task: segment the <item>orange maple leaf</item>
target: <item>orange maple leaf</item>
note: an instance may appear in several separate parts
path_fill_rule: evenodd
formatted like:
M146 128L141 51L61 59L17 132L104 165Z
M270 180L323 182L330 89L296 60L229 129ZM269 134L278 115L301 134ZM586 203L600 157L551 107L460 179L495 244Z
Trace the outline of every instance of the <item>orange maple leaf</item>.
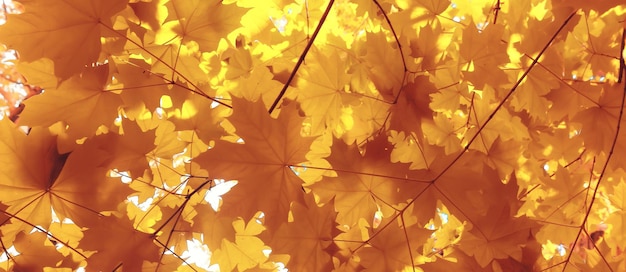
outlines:
M369 222L374 219L374 213L380 209L385 216L392 214L397 207L401 206L416 195L426 187L428 183L412 180L406 177L411 174L407 164L391 163L390 156L393 148L386 137L380 136L365 145L365 154L362 156L357 145L346 145L341 139L333 142L331 156L327 158L337 175L336 177L327 177L309 187L315 195L319 196L321 201L325 203L333 199L335 207L339 213L337 220L340 224L346 224L350 226L356 225L360 218L364 218Z
M306 155L314 139L301 136L302 121L293 104L282 109L280 116L276 119L271 118L261 100L251 103L233 96L233 115L228 118L235 128L244 143L234 143L223 141L217 142L213 148L197 157L194 161L209 171L209 175L214 178L231 179L239 180L238 185L234 187L224 201L223 211L237 214L245 218L251 218L258 210L266 214L268 228L274 228L286 217L292 202L303 202L302 180L292 171L291 167L307 161Z
M47 234L42 232L35 232L30 234L22 233L18 234L13 245L20 254L13 257L14 261L13 271L44 271L44 269L57 268L69 268L73 269L78 267L79 263L68 256L64 256L56 250L55 246L48 238Z
M424 244L432 232L432 231L418 226L416 223L409 226L405 225L405 221L398 218L393 218L391 222L382 222L386 227L376 232L376 236L368 240L366 245L355 253L361 258L361 265L369 270L376 271L402 271L406 269L411 269L415 270L417 262L419 244L420 245Z
M115 35L112 31L112 22L111 17L126 7L127 0L106 0L88 1L76 0L62 1L48 0L42 1L21 1L26 11L18 16L10 15L6 25L0 29L0 36L6 44L19 50L24 61L34 61L44 57L54 60L56 75L63 79L67 79L75 73L81 71L85 65L90 65L100 60L101 36Z
M283 254L288 254L290 258L288 265L290 268L298 271L327 271L332 269L332 262L331 258L334 252L337 248L332 239L340 233L335 220L337 214L334 209L334 204L332 200L324 205L320 206L316 204L313 195L307 194L305 198L305 203L294 203L291 210L293 216L293 220L283 223L278 230L269 244L276 253Z
M30 226L25 226L25 231L29 231L32 225L39 225L46 229L50 224L52 219L51 208L60 219L68 218L82 226L88 225L94 215L102 211L114 211L119 203L131 192L128 187L118 182L110 182L106 176L107 169L103 166L110 155L94 145L82 145L69 154L58 154L56 148L55 137L40 129L34 129L28 136L17 130L7 119L0 120L0 151L3 155L3 168L0 172L0 187L4 188L1 193L1 202L9 206L6 210L7 214L19 217L29 222ZM19 194L12 193L19 190Z
M105 89L106 84L109 77L109 64L100 66L83 68L82 72L71 77L56 88L45 90L44 94L35 96L24 102L29 110L22 113L19 121L21 125L36 126L49 126L63 119L69 127L67 132L77 139L82 137L94 135L100 125L110 126L118 115L118 108L122 103L119 95Z
M126 270L135 271L140 270L144 262L157 262L163 249L159 249L153 240L155 236L137 231L133 228L132 223L126 218L121 218L114 216L105 216L93 220L91 225L88 230L84 231L84 236L79 243L79 247L86 250L97 251L93 255L89 256L87 268L99 270L114 270L122 266Z

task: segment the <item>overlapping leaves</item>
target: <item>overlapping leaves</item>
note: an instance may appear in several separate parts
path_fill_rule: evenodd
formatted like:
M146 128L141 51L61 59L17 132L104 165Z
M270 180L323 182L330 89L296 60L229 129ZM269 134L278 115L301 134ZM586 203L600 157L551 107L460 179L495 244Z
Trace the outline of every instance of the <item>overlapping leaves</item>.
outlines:
M0 247L0 270L38 270L49 268L140 271L263 270L329 271L333 270L406 271L479 270L483 271L580 270L620 271L626 269L624 257L624 141L624 28L626 5L572 1L312 1L166 1L67 1L23 0L24 14L7 16L7 23L0 28L0 41L21 54L19 67L24 79L45 89L42 94L27 99L15 125L7 119L0 120Z

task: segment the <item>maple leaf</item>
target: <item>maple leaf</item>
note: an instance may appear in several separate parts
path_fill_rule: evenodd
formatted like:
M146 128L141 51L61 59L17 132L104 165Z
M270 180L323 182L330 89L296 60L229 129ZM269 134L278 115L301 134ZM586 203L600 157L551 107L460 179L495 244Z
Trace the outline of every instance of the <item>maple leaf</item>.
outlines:
M562 167L559 166L555 172L555 179L545 181L544 189L548 194L546 198L537 209L537 213L542 216L545 212L546 219L549 219L555 211L551 209L543 211L544 209L555 206L560 208L557 213L563 213L563 217L577 221L580 217L581 207L576 204L578 203L572 201L585 199L585 195L580 193L585 191L584 184L588 176L588 172L584 170L580 171L567 171Z
M474 118L468 118L478 126L482 125L485 119L490 119L489 123L482 127L480 135L476 139L476 144L469 146L473 149L479 150L485 153L493 144L498 137L503 141L507 141L514 138L517 141L526 141L529 137L527 125L522 121L520 117L515 115L507 110L502 110L495 113L490 117L494 104L490 103L474 103L473 106ZM471 139L479 129L478 127L471 127L465 134L466 138Z
M596 105L579 112L572 120L579 122L583 125L581 135L584 141L584 145L590 150L597 153L609 150L615 134L616 123L621 121L616 118L617 113L612 109L619 108L616 104L622 100L619 97L622 90L616 86L611 86L611 87L603 89L602 95Z
M85 145L75 150L70 154L58 154L55 145L55 138L44 131L40 130L33 131L27 136L15 129L7 119L0 121L3 142L1 150L6 167L2 171L0 186L6 189L3 195L2 202L8 205L6 212L12 215L22 217L30 223L47 228L51 221L51 208L61 219L69 218L83 226L91 220L93 215L101 211L115 211L118 203L123 200L130 191L122 184L109 182L106 177L107 169L103 167L108 157L107 153L93 145ZM15 146L24 152L15 153ZM12 190L20 191L20 194L11 194Z
M266 214L268 227L273 228L287 216L291 202L303 202L302 181L290 168L307 161L306 155L314 138L301 137L302 119L297 117L297 113L293 105L286 107L282 110L278 119L274 119L269 116L262 101L252 103L235 97L233 101L233 114L228 119L235 128L238 135L244 143L234 143L223 141L217 142L215 147L197 157L194 161L204 168L208 170L211 177L239 181L224 200L223 211L232 212L246 218L252 217L259 210ZM241 205L242 200L250 205Z
M449 71L444 70L440 71L433 76L433 80L436 80L435 84L439 85L446 84L444 88L435 93L431 94L431 102L428 106L437 112L441 112L451 114L455 112L463 99L471 99L467 82L459 82L459 78L449 78ZM455 80L458 83L454 83Z
M107 216L96 219L88 230L84 231L84 236L79 243L79 247L88 250L98 251L88 258L88 266L90 269L105 270L111 270L121 266L127 270L136 270L142 267L143 262L150 261L155 262L159 257L159 249L153 241L152 235L136 231L129 220L125 218L119 218L115 216Z
M440 25L428 25L419 29L419 34L422 39L418 39L413 43L411 45L411 52L412 56L417 58L421 58L421 66L425 69L430 69L436 67L437 64L441 62L445 59L443 52L441 48L445 44L441 43L437 43L439 39L444 39L444 38L441 32L442 30Z
M524 109L534 118L544 118L545 114L551 106L550 102L545 97L550 91L552 89L559 87L558 80L549 73L542 69L533 69L528 75L516 93L515 93L511 102L512 106L518 110Z
M610 1L602 0L591 2L582 1L578 0L573 1L555 0L553 4L554 8L565 7L571 7L575 8L580 9L588 13L592 10L597 12L601 14L614 7L616 5Z
M264 230L264 227L252 219L246 224L241 218L232 223L236 233L236 234L234 243L227 240L223 240L220 248L213 253L212 258L215 258L220 264L220 268L228 271L232 271L236 268L241 271L252 268L266 261L268 257L264 254L263 250L270 249L264 245L263 241L256 237L258 235Z
M29 109L21 114L20 119L21 124L32 126L49 126L60 120L64 120L69 127L68 132L76 138L94 135L99 125L112 125L114 120L117 116L117 111L122 102L118 95L105 89L109 73L107 64L95 67L84 68L81 74L73 76L59 85L56 89L49 89L43 94L28 99L25 103Z
M432 84L426 76L420 76L409 83L402 88L395 106L390 108L391 129L401 131L410 132L416 129L415 124L421 123L423 118L432 118L433 111L429 105L431 99L429 95L436 91L437 87ZM438 76L435 78L442 78Z
M443 146L446 154L453 153L461 149L461 142L457 135L458 128L454 127L454 123L452 119L448 117L444 114L437 114L434 118L433 122L427 121L422 123L422 129L429 143L434 145Z
M274 79L274 76L268 67L262 66L258 66L254 67L250 67L251 70L248 76L237 78L238 84L228 91L233 95L251 101L255 101L261 98L267 106L271 105L274 99L278 94L282 86L281 83ZM286 98L291 98L291 95L287 95Z
M545 97L553 103L548 112L553 120L559 120L566 117L570 119L574 118L579 111L571 109L589 108L593 107L601 94L602 86L593 85L588 82L576 82L566 85L561 85L560 88L551 90Z
M611 253L615 255L620 255L622 248L623 242L625 238L623 233L626 229L626 225L624 222L626 217L626 213L622 211L615 213L608 219L607 218L606 224L612 226L611 232L611 236L604 240L611 249Z
M237 219L222 213L218 213L208 205L197 205L193 208L197 213L196 218L202 218L202 220L196 220L194 217L188 218L194 222L189 231L203 233L205 238L205 243L212 249L220 249L223 241L236 242L236 231L233 227L233 221Z
M85 65L90 65L99 60L101 44L100 40L102 36L115 34L111 33L112 22L111 17L126 7L127 1L123 0L107 1L103 0L91 1L74 0L70 1L57 1L51 0L43 2L26 0L21 2L26 12L20 16L11 16L6 25L0 29L0 35L4 41L22 52L22 58L26 61L34 61L40 58L48 58L54 60L55 72L61 79L66 79L75 73L82 70Z
M163 75L171 84L175 79L177 84L185 83L189 85L195 90L199 85L209 83L205 73L200 67L200 54L198 44L192 41L187 44L164 44L166 45L153 44L137 47L133 43L125 48L131 52L141 56L147 61L151 63L150 72L157 75Z
M58 85L58 79L54 72L54 63L51 59L43 58L36 61L30 62L21 62L17 64L20 73L28 82L30 84L41 87L43 89L55 89Z
M312 118L312 128L322 128L326 126L336 127L340 122L343 108L354 103L359 98L355 95L346 91L349 83L349 76L347 72L346 62L342 60L339 54L334 51L329 55L322 52L313 51L311 55L315 56L314 61L306 63L297 82L298 91L297 100L306 114L310 116L318 116L318 118ZM316 135L320 134L319 130L314 130L311 134Z
M626 270L624 258L624 114L624 5L615 1L537 1L446 0L376 1L130 0L2 1L0 12L0 219L0 270L68 270L191 271L241 270L434 271Z
M426 183L417 181L407 177L411 174L406 164L393 164L390 160L392 148L385 137L378 137L365 145L365 153L363 156L356 145L347 145L342 141L337 140L333 142L331 156L327 158L336 173L336 177L326 177L320 181L308 186L314 194L319 196L321 202L326 203L332 200L338 212L337 222L351 226L355 226L361 217L368 221L374 220L374 215L379 209L386 216L392 215L396 207L402 206L408 200L426 187Z
M424 244L431 233L428 229L421 228L415 224L410 226L405 225L403 219L402 221L398 218L388 224L384 224L386 227L377 232L376 236L368 240L367 245L356 252L361 260L361 263L366 269L376 271L401 271L407 269L416 269L417 248L416 245Z
M218 139L225 134L224 129L218 125L223 121L224 108L212 108L212 102L202 97L194 95L183 102L181 106L176 108L176 110L169 119L174 125L174 129L178 131L188 130L193 132L189 138L183 138L191 144L200 143L208 144ZM172 137L182 138L180 132ZM196 149L199 154L203 149Z
M123 121L120 133L110 133L92 138L91 144L102 150L106 150L109 157L105 164L110 169L116 169L130 172L130 177L138 177L143 175L144 171L149 168L148 162L146 158L147 154L155 148L155 141L157 141L154 130L145 132L135 123ZM166 129L165 124L162 129ZM160 148L165 148L165 146L160 146Z
M520 262L522 258L522 248L532 236L530 228L534 223L527 218L518 218L512 217L508 206L501 206L501 209L490 209L481 222L475 222L481 230L467 232L460 246L461 250L465 251L469 255L474 256L481 267L487 266L492 260L497 259L512 258Z
M41 271L47 268L74 268L78 267L78 263L66 259L61 253L56 250L54 245L48 240L46 234L41 232L36 232L31 234L20 233L17 237L13 245L20 254L14 257L14 264L13 269L17 271Z
M157 43L170 42L176 39L180 38L182 43L193 41L197 42L201 51L210 51L215 49L220 38L226 36L231 32L240 26L240 19L246 10L238 7L233 4L225 4L218 0L204 1L197 0L192 2L178 0L171 0L166 3L167 11L167 16L165 19L165 23L157 33L156 40Z
M518 161L522 154L521 153L522 146L516 142L511 140L507 142L504 142L497 138L494 143L491 147L487 154L488 158L487 164L496 170L497 170L501 179L504 180L516 169L518 165Z
M231 225L226 226L226 222L233 222L232 218L227 218L227 220L217 220L211 217L212 214L202 213L203 217L207 219L214 219L209 222L214 224L213 229L227 228L229 230L219 233L223 236L213 238L210 232L197 232L198 228L192 227L194 217L200 212L206 211L203 207L201 192L204 186L210 182L205 180L202 184L197 186L196 189L183 197L172 194L167 195L164 199L156 201L166 220L157 222L158 228L155 230L149 230L154 239L154 243L158 244L164 248L160 250L158 260L152 262L147 266L154 268L152 270L171 269L185 265L195 269L201 269L200 266L208 266L211 258L211 253L206 245L211 245L211 249L219 249L219 245L214 245L230 238L230 233L235 234ZM143 218L149 218L148 215ZM146 268L145 262L143 267Z
M114 85L109 87L121 91L120 96L123 103L124 112L129 119L134 119L140 116L147 110L151 112L161 106L161 100L165 95L170 99L172 108L180 108L188 95L188 90L174 83L166 82L162 77L146 71L150 71L150 66L143 61L129 60L130 63L126 63L116 64L114 68L116 73L113 74L119 81L125 83L123 86Z
M472 22L469 27L465 28L463 32L462 44L460 45L459 54L467 63L463 72L464 76L476 86L482 89L485 83L496 87L506 82L506 76L502 70L496 67L507 62L508 58L504 44L500 40L504 28L499 25L494 25L484 29L477 29ZM480 74L489 74L489 77L481 77Z
M427 169L435 156L429 156L432 154L430 146L426 145L416 140L414 135L405 136L403 132L398 133L392 130L389 137L389 141L394 144L394 148L390 155L391 162L395 163L399 162L404 163L411 163L409 168L412 170L423 169Z
M358 44L367 52L363 57L364 61L370 65L369 70L369 75L372 81L376 86L377 90L383 97L387 101L394 101L395 96L402 86L404 79L404 67L401 52L394 44L389 43L384 35L368 32L364 44Z
M475 185L482 183L481 190L477 191L472 189L450 188L449 180L455 176L448 176L447 172L436 185L439 190L444 193L451 203L446 205L455 208L450 210L453 214L455 209L460 209L465 218L472 224L469 230L463 233L464 237L459 243L459 248L469 255L474 256L480 267L486 267L493 259L505 259L510 257L519 262L522 257L522 249L529 239L532 239L531 230L537 226L535 222L526 216L514 216L521 203L516 198L518 191L517 181L514 177L505 184L500 181L497 171L484 169L481 178L477 178L476 173L466 172L467 181ZM469 198L473 208L462 207L455 203L464 197ZM469 169L459 168L465 171Z
M566 35L557 35L562 32L568 31L575 25L571 24L568 24L571 19L579 17L571 14L571 8L557 8L551 10L551 16L545 16L537 17L531 16L527 17L527 27L523 29L522 35L527 36L531 35L534 39L523 39L515 44L515 46L521 54L522 53L532 55L540 50L553 39L558 42L560 40L566 38ZM537 28L538 25L543 25L544 27L540 29ZM566 31L555 31L560 28ZM553 37L553 33L558 34Z
M340 232L335 221L337 213L334 210L333 200L321 206L317 205L312 195L307 194L304 203L294 203L291 210L293 216L293 220L283 223L278 230L269 244L276 253L288 254L290 256L288 268L301 271L323 271L332 269L332 264L331 257L336 249L333 240Z

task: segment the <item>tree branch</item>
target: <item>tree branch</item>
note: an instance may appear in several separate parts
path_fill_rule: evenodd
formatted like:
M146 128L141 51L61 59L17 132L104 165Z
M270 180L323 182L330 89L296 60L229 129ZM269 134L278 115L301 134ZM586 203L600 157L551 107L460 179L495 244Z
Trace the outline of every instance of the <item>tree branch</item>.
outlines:
M297 72L304 61L307 55L322 27L334 3L334 0L330 0L325 11L324 12L315 30L312 35L307 44L290 75L279 94L276 98L271 106L268 111L271 114L274 110L279 102L285 94L290 84L293 80Z

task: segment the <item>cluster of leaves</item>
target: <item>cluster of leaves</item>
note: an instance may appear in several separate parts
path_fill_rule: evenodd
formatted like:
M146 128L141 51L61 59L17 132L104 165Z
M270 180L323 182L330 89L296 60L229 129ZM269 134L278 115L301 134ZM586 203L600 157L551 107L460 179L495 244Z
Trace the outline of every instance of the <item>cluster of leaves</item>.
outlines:
M0 119L0 270L32 271L63 268L67 270L182 271L282 270L303 271L507 271L555 270L566 271L626 271L626 180L626 135L622 130L625 88L624 41L626 6L615 1L551 0L502 1L496 0L272 0L22 0L20 5L4 0L4 6L23 6L0 27L0 42L6 44L12 58L2 60L2 70L22 73L2 78L20 86L40 86L44 91L25 100L6 98L9 118Z
M41 89L39 87L25 84L25 79L18 71L14 63L18 58L17 52L13 49L8 49L4 44L0 44L0 117L8 117L13 121L23 108L22 101L26 98L36 94L40 93ZM9 14L21 14L23 11L23 6L16 2L9 2L3 1L3 7L0 11L0 25L6 23L6 16Z

